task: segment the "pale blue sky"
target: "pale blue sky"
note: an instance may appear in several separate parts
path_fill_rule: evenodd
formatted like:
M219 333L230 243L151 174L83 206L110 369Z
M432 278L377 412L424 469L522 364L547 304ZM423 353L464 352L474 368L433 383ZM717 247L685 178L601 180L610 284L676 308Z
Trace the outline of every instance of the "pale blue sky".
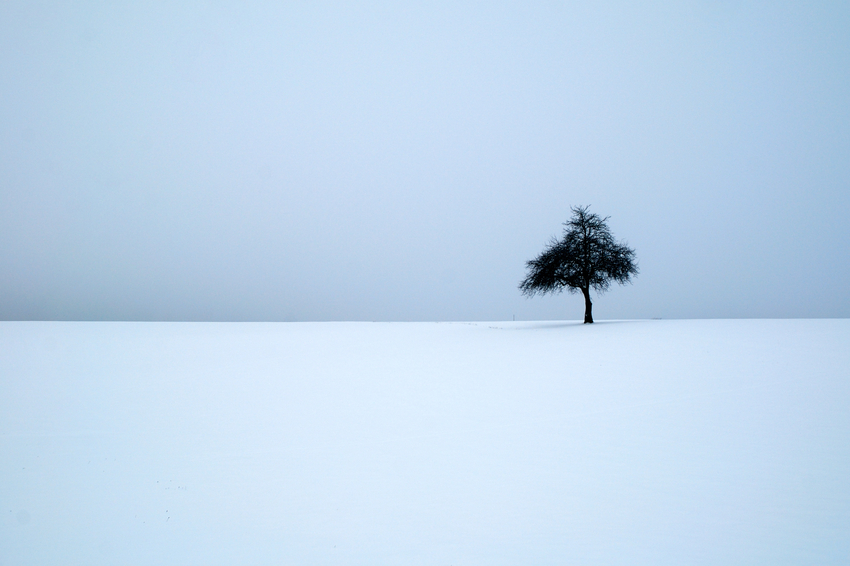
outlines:
M493 3L231 3L227 2L53 3L6 1L0 9L0 319L243 320L425 320L581 318L584 304L578 296L526 299L516 289L528 261L559 233L572 205L590 204L637 252L641 273L632 286L614 288L594 303L594 318L850 317L850 4L717 2Z

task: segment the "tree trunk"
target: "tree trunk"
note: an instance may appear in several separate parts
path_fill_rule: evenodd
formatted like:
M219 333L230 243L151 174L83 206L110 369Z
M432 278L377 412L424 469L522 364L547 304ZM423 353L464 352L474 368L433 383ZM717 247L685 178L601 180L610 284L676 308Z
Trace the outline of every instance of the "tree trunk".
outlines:
M592 304L589 292L589 288L583 288L582 291L585 301L585 308L584 323L593 323L592 312Z

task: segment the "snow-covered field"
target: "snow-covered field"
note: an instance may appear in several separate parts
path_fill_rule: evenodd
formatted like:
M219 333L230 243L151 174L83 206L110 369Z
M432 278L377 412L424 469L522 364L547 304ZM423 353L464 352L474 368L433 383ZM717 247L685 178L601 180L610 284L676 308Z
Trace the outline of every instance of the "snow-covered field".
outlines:
M701 320L663 321L452 323L0 323L0 564L347 565L850 564L850 320Z

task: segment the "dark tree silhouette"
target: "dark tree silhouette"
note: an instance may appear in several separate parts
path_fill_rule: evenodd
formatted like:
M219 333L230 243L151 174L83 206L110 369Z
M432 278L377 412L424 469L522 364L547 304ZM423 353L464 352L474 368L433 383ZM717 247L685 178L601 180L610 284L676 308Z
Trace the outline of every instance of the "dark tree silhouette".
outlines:
M606 223L608 219L589 212L587 206L571 207L574 216L565 224L564 237L560 240L552 239L547 248L538 258L527 262L528 276L518 285L524 295L530 295L560 292L566 287L570 293L581 291L585 300L585 310L584 323L593 323L590 288L601 294L608 289L612 281L622 284L629 282L632 276L639 274L635 258L635 252L624 243L616 243Z

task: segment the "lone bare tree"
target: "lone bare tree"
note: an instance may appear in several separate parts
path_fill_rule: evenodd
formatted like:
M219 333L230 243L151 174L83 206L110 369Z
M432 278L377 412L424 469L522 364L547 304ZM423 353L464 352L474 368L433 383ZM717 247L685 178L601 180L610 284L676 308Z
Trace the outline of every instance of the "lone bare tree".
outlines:
M584 323L593 323L590 288L602 294L609 288L612 281L622 284L629 282L632 276L639 274L635 258L635 252L624 243L616 243L606 223L609 217L601 218L596 214L588 212L588 206L571 207L573 216L565 225L564 235L561 240L552 239L547 248L540 256L527 262L528 274L519 286L524 296L560 292L566 287L570 293L581 291L585 300L585 310Z

